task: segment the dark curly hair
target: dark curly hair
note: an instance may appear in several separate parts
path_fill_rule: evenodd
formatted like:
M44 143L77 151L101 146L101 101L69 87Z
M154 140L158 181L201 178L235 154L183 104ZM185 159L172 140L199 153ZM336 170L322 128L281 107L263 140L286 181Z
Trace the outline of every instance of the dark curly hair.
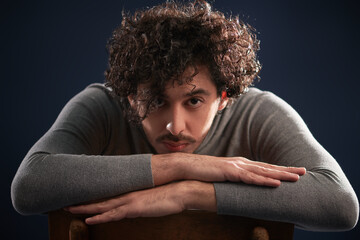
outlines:
M107 48L109 52L109 66L105 73L106 81L106 86L111 87L116 95L120 97L123 106L129 120L140 122L156 107L155 101L163 92L167 84L171 81L180 85L185 83L189 84L197 73L196 66L203 65L207 67L220 95L222 91L226 91L228 97L232 100L243 94L258 76L261 67L256 54L259 48L259 43L252 27L240 21L238 17L227 17L221 12L212 10L210 4L205 1L199 0L193 2L183 3L172 1L168 1L160 5L141 11L136 11L133 15L123 12L123 19L121 25L114 32L108 43ZM132 108L127 100L127 96L133 96L137 102L141 101L144 114L139 116L139 109ZM193 67L194 72L189 78L181 76L189 65ZM139 94L138 89L138 84L145 84L148 88Z

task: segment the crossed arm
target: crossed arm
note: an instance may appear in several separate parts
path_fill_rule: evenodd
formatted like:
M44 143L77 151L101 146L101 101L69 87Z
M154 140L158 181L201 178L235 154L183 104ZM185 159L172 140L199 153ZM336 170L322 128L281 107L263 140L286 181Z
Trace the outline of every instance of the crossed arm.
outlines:
M155 217L178 213L187 209L197 209L211 211L216 211L216 204L215 191L212 182L223 182L228 181L272 187L279 187L282 181L289 181L294 182L299 180L299 176L304 175L306 171L305 168L286 167L267 164L268 163L250 161L245 158L239 157L224 158L201 155L180 153L173 154L153 155L151 161L152 170L155 188L137 191L125 194L95 203L67 207L65 209L73 213L90 214L96 214L86 219L86 224L96 224L119 220L124 218L147 217Z
M215 211L220 214L230 214L276 221L291 222L304 229L327 231L352 229L357 222L359 210L357 197L345 175L335 160L312 136L299 116L283 102L270 94L262 94L251 91L244 96L242 105L255 110L248 114L240 108L237 120L215 129L223 135L228 136L229 141L213 138L215 142L206 145L197 153L215 156L243 156L236 158L215 157L188 154L150 155L151 150L137 129L132 128L119 114L121 110L110 98L103 87L95 84L76 96L67 104L50 130L32 147L20 166L12 184L11 191L13 204L16 210L22 214L37 214L51 211L66 206L69 211L76 213L88 213L95 216L87 220L89 225L128 217L145 216L159 216L180 212L185 209L199 209ZM298 181L300 175L305 174L305 169L286 168L265 164L266 163L288 166L306 167L307 173ZM224 154L221 149L226 148L233 143L235 148ZM104 200L94 204L72 206L81 203L100 200ZM260 162L247 161L252 158ZM123 140L135 138L132 142ZM252 184L269 186L271 187L256 186ZM237 122L245 124L239 127ZM235 138L230 138L235 131Z

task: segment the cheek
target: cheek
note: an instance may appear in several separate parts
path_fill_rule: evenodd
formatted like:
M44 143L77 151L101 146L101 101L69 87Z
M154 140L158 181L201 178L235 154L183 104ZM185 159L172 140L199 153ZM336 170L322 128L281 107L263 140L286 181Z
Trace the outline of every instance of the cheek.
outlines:
M147 137L150 141L158 136L155 135L161 132L161 122L157 119L151 116L149 116L144 120L143 120L142 124L144 131L147 136Z
M214 118L217 113L217 104L212 104L209 108L205 109L194 116L193 120L194 119L192 128L200 138L204 138L208 132L212 124Z

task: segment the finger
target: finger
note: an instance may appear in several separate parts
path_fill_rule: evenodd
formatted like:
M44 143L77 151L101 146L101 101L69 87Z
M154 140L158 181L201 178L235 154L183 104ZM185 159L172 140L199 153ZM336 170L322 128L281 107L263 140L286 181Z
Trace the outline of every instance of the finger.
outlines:
M101 202L88 204L67 207L67 210L74 214L92 214L103 213L120 206L124 204L124 202L123 198L119 197L114 199L106 200Z
M247 184L263 186L276 187L280 186L281 185L281 181L276 179L266 177L258 175L254 173L244 170L244 172L240 174L241 181Z
M92 225L97 224L105 223L114 221L118 221L124 218L125 218L126 215L123 209L121 208L116 208L114 209L113 209L104 213L85 219L86 224Z
M255 165L267 168L278 170L280 171L284 171L297 174L301 176L305 174L306 174L306 168L302 167L295 167L281 166L267 163L263 162L253 161L246 159L242 159L241 162L248 164Z
M290 181L294 182L298 180L299 180L299 175L297 174L285 171L282 171L275 169L268 168L260 166L252 165L248 165L246 166L242 166L246 169L258 175L266 177L284 181Z

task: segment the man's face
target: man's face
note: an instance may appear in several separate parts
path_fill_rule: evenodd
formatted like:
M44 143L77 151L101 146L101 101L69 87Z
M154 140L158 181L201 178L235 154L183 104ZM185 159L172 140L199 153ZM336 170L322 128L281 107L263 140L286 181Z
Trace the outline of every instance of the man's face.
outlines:
M198 66L198 73L189 84L185 84L181 85L169 83L165 90L162 97L157 100L158 109L147 116L142 122L143 129L150 143L159 154L175 152L180 152L193 153L204 139L210 128L214 118L218 111L223 109L227 103L228 99L222 99L218 96L216 87L212 80L207 68L202 66ZM187 69L184 74L192 73L193 69Z

